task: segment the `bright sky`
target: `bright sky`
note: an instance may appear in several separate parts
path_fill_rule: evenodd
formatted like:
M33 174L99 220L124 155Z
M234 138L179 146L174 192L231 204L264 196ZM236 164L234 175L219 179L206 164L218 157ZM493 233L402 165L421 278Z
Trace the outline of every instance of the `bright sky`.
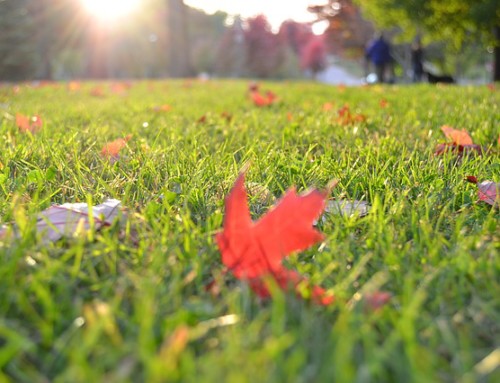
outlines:
M304 22L313 20L315 18L307 10L307 6L310 5L326 3L326 1L318 0L185 0L185 4L197 8L202 9L208 13L213 13L218 10L226 12L232 15L239 14L245 17L254 16L258 14L265 14L275 31L283 21L289 19ZM315 28L315 34L323 32Z

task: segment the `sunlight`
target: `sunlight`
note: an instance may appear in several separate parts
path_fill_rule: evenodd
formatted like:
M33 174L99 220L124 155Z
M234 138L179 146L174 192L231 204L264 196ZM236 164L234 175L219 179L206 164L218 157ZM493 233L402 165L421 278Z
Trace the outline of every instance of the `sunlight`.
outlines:
M88 12L93 15L104 21L110 22L130 13L134 11L138 6L141 0L80 0Z

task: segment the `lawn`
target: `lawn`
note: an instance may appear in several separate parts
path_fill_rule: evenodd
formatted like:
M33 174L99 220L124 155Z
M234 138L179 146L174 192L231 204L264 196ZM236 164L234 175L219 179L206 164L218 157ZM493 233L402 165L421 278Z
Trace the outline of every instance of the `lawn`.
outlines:
M247 81L195 81L134 82L130 89L101 83L103 95L90 95L96 84L75 85L71 91L66 84L3 86L0 90L0 223L16 228L19 238L10 234L0 241L0 382L141 382L183 381L188 382L500 382L500 210L478 200L476 185L464 181L467 176L500 182L500 92L487 87L430 86L426 85L348 88L298 82L260 83L260 89L273 91L280 99L269 107L255 107L248 96ZM293 293L274 289L272 300L259 300L246 283L225 272L214 236L222 227L225 197L245 165L252 218L260 218L291 185L302 191L311 187L324 188L332 180L339 180L329 198L367 201L372 206L367 216L327 214L317 223L326 240L286 259L286 264L335 295L335 302L325 307ZM37 214L52 205L70 202L100 203L107 198L120 199L125 209L121 222L49 243L35 229ZM444 124L469 131L475 143L488 147L484 154L459 157L451 151L435 157L435 146L447 140L439 129ZM41 116L43 129L31 135L16 128L15 113ZM132 135L115 162L100 154L105 143ZM379 291L391 293L391 299L379 309L370 308L366 298ZM354 119L339 118L338 110L347 104Z

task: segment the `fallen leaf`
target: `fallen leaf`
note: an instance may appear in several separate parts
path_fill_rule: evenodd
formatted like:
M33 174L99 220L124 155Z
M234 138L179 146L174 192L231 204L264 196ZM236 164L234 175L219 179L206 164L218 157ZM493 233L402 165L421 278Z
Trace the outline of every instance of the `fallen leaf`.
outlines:
M225 119L227 123L231 122L231 121L233 117L231 113L224 111L220 114L221 118Z
M491 181L487 181L479 182L478 181L477 177L473 176L467 176L466 179L469 182L476 184L478 188L478 194L479 200L483 201L493 206L500 203L500 183L496 183Z
M447 138L457 145L472 145L474 144L472 139L467 131L463 130L458 130L446 125L442 125L441 128L442 132L445 134L446 138Z
M387 302L389 302L392 297L392 294L388 292L382 291L375 291L377 292L370 293L365 295L364 298L365 304L366 306L369 310L374 311L378 310L384 306Z
M493 206L494 205L499 203L500 199L500 183L496 183L491 181L484 181L477 184L478 188L478 195L479 199Z
M480 145L474 144L472 139L466 130L458 130L446 125L441 127L442 131L448 139L453 142L447 143L438 144L435 150L435 155L440 155L446 152L450 151L455 153L460 156L464 154L482 154L482 149Z
M128 84L124 83L111 83L109 87L111 92L118 95L124 95L130 87Z
M171 106L167 104L163 104L163 105L153 107L153 111L158 112L167 112L171 110Z
M244 176L242 172L236 181L226 200L226 209L224 218L223 231L216 235L216 240L222 256L222 263L239 279L246 280L257 295L264 298L270 296L266 278L272 278L283 289L293 287L298 294L301 287L306 286L314 300L322 304L328 304L333 301L333 297L329 295L321 287L311 286L307 279L296 272L284 268L282 261L290 253L303 250L320 241L324 238L323 234L313 228L312 223L321 213L325 206L326 193L314 190L299 196L293 188L289 190L277 204L255 223L251 220L244 183Z
M248 87L249 92L258 92L259 90L259 84L255 82L251 82Z
M17 113L16 116L16 124L18 127L20 131L25 133L28 132L35 133L41 130L42 126L43 126L43 122L40 116L36 115L30 118L30 117Z
M325 213L328 213L343 216L349 217L355 215L362 217L366 216L369 212L370 206L367 202L363 201L355 200L350 201L348 200L332 200L328 201L325 209Z
M90 95L94 97L103 97L105 96L104 91L102 87L103 86L94 86L90 91Z
M119 152L126 146L128 141L131 139L132 135L128 135L124 138L120 138L105 144L103 147L101 151L101 155L108 158L112 160L117 160L119 157Z
M80 90L81 88L81 83L78 81L70 81L67 86L69 91L71 92L75 92Z
M62 205L55 205L50 207L39 214L36 224L36 228L37 232L41 233L45 242L56 241L65 236L72 236L83 230L86 231L90 229L89 208L88 203L66 203ZM120 211L121 202L119 200L109 199L101 204L92 207L92 215L95 229L99 229L103 226L109 226L116 220ZM9 228L4 227L0 229L0 238L4 236Z
M323 104L322 109L322 110L326 112L327 111L329 111L333 109L334 105L330 102L327 102Z
M254 91L250 91L250 97L253 102L255 106L262 107L269 106L277 102L278 98L275 93L271 91L267 91L264 95L262 94L257 90L252 90Z
M360 114L354 114L352 113L348 104L346 104L337 111L338 116L337 118L337 122L342 125L350 125L354 123L355 122L362 122L366 121L366 117L364 115Z

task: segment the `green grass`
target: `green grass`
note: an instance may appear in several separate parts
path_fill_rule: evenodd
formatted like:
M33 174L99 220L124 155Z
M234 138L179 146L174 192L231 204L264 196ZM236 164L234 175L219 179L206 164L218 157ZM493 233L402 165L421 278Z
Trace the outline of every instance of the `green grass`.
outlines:
M0 381L39 382L153 382L172 381L195 382L496 382L500 381L500 238L498 209L477 201L476 186L463 181L467 175L500 182L500 162L496 143L500 130L500 93L484 87L397 86L344 89L308 83L262 83L280 96L279 104L259 110L246 99L247 83L225 81L195 82L137 82L125 96L90 97L88 83L79 92L69 93L64 86L32 88L23 85L17 95L8 87L0 88L0 223L15 222L24 228L22 239L0 241ZM320 227L327 241L289 258L287 263L337 295L336 304L325 308L278 291L270 302L261 302L246 285L225 274L213 236L222 225L224 199L242 166L250 164L246 182L263 185L277 198L289 187L324 187L332 178L341 181L331 196L367 200L373 207L365 218L330 216ZM83 236L43 245L33 226L37 213L55 203L101 201L108 197L120 199L129 211L127 223ZM490 154L458 160L452 155L434 157L434 146L444 140L439 128L444 124L468 130L476 143L492 146ZM16 112L42 115L45 125L37 136L19 132L13 119ZM133 134L119 161L113 164L99 156L105 142ZM367 311L361 296L380 289L394 294L390 302L377 312ZM345 104L366 116L368 121L342 126L337 123L335 110ZM249 202L255 219L274 203L255 196ZM204 288L214 278L220 282L221 293L215 297ZM171 112L152 112L153 106L170 103ZM321 110L326 101L336 105L330 113ZM388 108L380 108L380 99L388 100ZM233 114L230 122L220 115L224 112ZM207 117L204 125L196 122L203 114Z

